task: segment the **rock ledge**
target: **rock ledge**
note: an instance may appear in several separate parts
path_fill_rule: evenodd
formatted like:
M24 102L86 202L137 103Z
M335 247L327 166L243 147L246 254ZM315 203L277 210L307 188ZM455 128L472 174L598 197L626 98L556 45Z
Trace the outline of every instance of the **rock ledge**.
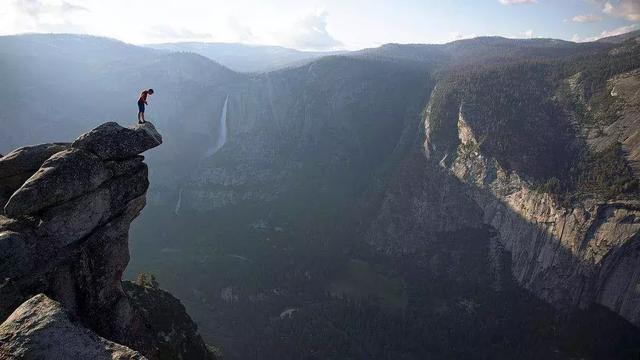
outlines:
M47 144L21 148L0 159L0 203L5 213L0 215L0 320L5 322L0 328L0 357L31 359L49 358L64 359L90 358L107 359L204 359L212 358L193 323L179 302L168 293L152 292L141 302L131 294L147 293L144 288L131 284L125 293L121 279L129 260L128 232L132 221L145 206L148 186L148 168L139 154L162 144L162 138L150 122L127 129L111 121L81 136L71 144ZM172 327L177 338L167 340L158 336L157 324ZM153 320L157 318L175 319L171 325ZM165 306L144 308L160 300Z

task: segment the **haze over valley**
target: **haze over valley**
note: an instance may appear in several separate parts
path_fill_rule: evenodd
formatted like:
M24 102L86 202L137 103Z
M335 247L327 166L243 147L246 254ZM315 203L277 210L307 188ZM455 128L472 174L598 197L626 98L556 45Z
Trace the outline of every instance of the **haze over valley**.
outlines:
M73 336L123 358L272 359L635 359L640 349L640 33L635 30L581 41L529 37L478 36L435 44L387 44L369 47L333 46L313 49L204 39L130 43L107 37L65 33L0 35L0 206L0 281L0 338L0 357L33 342L16 340L25 318L39 312ZM134 100L146 88L154 89L145 113L147 124L136 124Z

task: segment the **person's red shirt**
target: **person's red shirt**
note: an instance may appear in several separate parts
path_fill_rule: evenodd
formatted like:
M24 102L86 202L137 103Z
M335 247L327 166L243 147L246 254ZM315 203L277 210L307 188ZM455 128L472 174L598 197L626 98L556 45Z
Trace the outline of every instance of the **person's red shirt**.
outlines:
M138 102L142 102L146 104L147 102L147 98L148 94L149 94L147 90L143 90L145 91L142 91L138 100Z

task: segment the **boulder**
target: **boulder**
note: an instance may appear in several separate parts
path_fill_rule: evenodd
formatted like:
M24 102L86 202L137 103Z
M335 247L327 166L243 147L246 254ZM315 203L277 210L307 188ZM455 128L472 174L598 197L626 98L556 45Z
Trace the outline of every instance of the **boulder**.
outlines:
M64 360L89 359L104 360L147 359L139 353L127 347L110 341L99 336L79 323L57 302L52 300L43 294L39 294L26 301L13 312L5 322L0 325L0 357L16 359L49 359Z
M45 144L25 147L15 150L3 157L0 155L0 207L4 207L7 201L16 190L21 187L24 182L35 173L38 169L49 157L58 152L65 150L71 145L67 143L54 143L52 144Z
M85 237L95 229L123 212L133 200L144 195L149 185L147 166L139 160L134 164L126 165L120 165L116 168L123 171L126 167L127 172L118 177L111 178L95 190L63 203L43 210L39 215L39 221L36 231L40 238L54 242L61 246L67 245ZM134 161L122 161L128 163Z
M37 170L47 159L56 153L68 149L70 145L69 143L51 143L24 147L17 149L0 158L0 179L4 179L18 175L31 172L31 174Z
M69 200L96 189L112 175L100 158L87 151L76 149L70 149L57 153L42 164L41 168L22 185L11 197L5 206L5 213L10 216L15 216L32 214L46 208Z
M81 136L72 144L73 148L86 150L91 152L104 160L123 159L132 157L162 144L162 137L151 123L138 124L131 128L125 128L114 122L108 122Z

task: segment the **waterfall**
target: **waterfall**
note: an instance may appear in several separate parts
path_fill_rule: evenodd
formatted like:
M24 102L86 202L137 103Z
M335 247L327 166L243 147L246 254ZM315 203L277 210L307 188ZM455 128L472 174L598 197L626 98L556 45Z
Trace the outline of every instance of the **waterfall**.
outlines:
M182 203L182 197L183 189L180 189L178 199L175 207L174 212L175 215L179 215L179 213Z
M218 125L219 130L216 142L212 147L208 149L206 153L206 157L209 157L213 155L223 147L226 142L227 138L227 113L228 101L229 97L227 94L223 107L219 122L219 127Z
M222 148L226 142L227 138L227 115L228 101L229 97L227 94L222 110L219 120L219 125L218 127L219 131L215 143L205 152L205 157L209 157L212 156ZM175 206L174 214L178 216L182 205L183 188L180 188L177 202Z

